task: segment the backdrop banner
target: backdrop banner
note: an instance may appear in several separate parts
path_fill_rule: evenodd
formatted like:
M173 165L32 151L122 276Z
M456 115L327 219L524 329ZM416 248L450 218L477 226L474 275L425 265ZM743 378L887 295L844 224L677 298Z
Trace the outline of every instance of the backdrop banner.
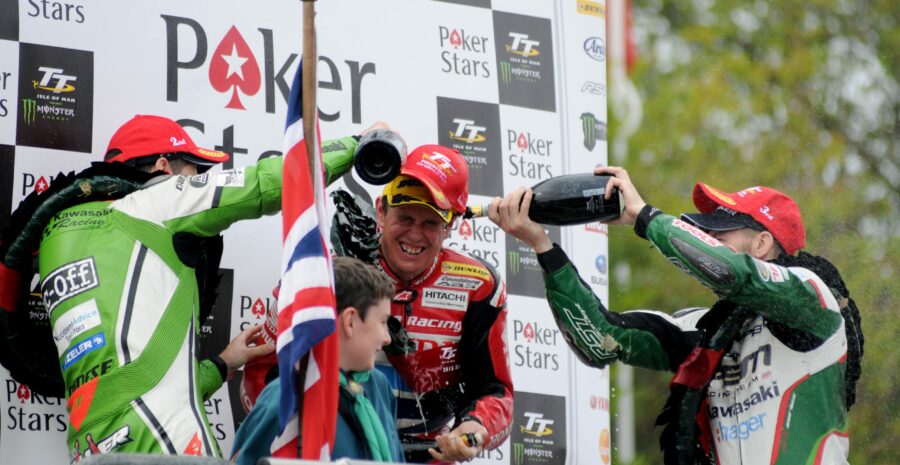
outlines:
M605 12L604 0L381 0L330 0L317 2L319 112L324 140L358 133L376 121L385 121L402 135L410 147L434 142L458 149L470 163L470 203L485 203L518 187L563 174L588 171L607 160ZM44 189L59 172L78 171L101 159L114 130L136 114L159 114L179 121L199 145L230 153L233 161L218 170L245 165L280 152L290 80L299 62L301 46L301 2L286 0L259 2L216 0L135 2L0 0L0 219L3 225L24 196ZM609 371L585 368L572 356L549 311L535 254L484 218L458 222L446 245L485 259L507 279L510 293L506 338L516 394L511 438L496 450L484 452L474 464L609 464ZM236 224L225 233L224 274L214 312L201 326L201 354L216 354L243 328L263 322L266 309L277 304L271 293L279 278L281 220L276 216ZM66 463L67 417L64 399L41 397L0 369L0 463ZM568 251L583 276L602 299L607 300L609 267L606 226L591 224L550 230L550 235ZM239 375L205 403L213 431L226 455L244 414L237 395ZM334 185L371 197L380 191L350 175Z

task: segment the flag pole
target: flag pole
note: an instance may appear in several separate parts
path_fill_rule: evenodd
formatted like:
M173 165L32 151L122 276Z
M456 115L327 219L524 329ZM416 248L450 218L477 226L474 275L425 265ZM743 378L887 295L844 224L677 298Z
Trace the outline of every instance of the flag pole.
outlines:
M302 86L301 90L302 100L302 116L303 128L310 178L313 182L313 189L315 189L314 176L322 176L316 169L316 162L314 157L318 156L318 135L316 125L317 109L316 96L317 76L316 72L318 59L316 45L315 20L315 0L302 0L303 12ZM302 458L303 423L303 406L306 374L310 355L307 353L300 359L297 374L296 390L298 431L297 442L297 457Z

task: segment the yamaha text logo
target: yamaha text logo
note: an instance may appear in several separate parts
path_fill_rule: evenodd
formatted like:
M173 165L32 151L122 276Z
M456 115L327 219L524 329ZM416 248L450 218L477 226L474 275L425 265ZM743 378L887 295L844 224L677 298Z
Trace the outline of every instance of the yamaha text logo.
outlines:
M465 29L438 25L438 37L441 50L441 71L447 74L480 78L490 78L493 65L488 59L487 48L489 40L488 36L482 35Z
M93 93L93 52L31 44L21 43L19 51L19 116L16 134L17 144L46 148L84 152L91 152Z
M548 111L555 111L555 80L553 64L553 47L550 21L547 19L495 11L493 15L494 23L494 38L497 63L500 103Z

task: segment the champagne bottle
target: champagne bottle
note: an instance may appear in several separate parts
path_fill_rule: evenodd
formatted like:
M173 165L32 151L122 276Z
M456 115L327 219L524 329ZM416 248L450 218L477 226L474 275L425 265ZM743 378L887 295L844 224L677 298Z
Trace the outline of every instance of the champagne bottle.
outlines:
M610 176L585 173L557 176L540 182L532 187L533 196L529 210L529 218L539 224L563 226L582 224L597 221L604 222L618 218L624 206L618 189L614 189L609 199L604 198L606 185ZM468 206L464 218L487 216L487 207L483 206Z

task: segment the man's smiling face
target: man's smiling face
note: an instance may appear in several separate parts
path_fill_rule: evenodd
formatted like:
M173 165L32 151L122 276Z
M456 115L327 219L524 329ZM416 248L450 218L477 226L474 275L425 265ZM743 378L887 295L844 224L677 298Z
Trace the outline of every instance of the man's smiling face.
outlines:
M432 264L448 234L449 226L431 209L423 205L403 205L388 208L387 213L381 208L377 208L377 221L383 232L380 243L382 255L391 271L401 280L410 281L425 272Z

